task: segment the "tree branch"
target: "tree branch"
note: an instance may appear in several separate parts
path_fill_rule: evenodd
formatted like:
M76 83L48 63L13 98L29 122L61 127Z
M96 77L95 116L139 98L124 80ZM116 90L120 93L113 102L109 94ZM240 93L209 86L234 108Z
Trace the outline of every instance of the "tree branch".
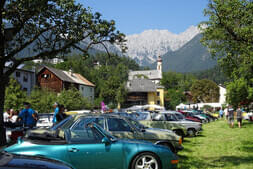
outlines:
M243 37L238 36L238 34L237 34L229 27L223 22L223 20L219 14L219 13L216 8L215 9L212 5L213 10L214 8L215 13L218 18L219 22L232 37L233 40L241 42L246 42L246 43L250 42L248 40L243 38Z
M4 74L4 77L9 77L16 69L20 64L26 61L31 61L35 59L42 58L48 56L52 56L57 54L62 51L63 51L68 48L72 46L76 43L77 43L76 41L72 41L70 42L63 47L59 49L53 49L50 51L45 51L31 57L29 57L18 59L13 58L12 60L13 62L13 66L8 69Z
M3 10L3 8L5 4L6 0L1 0L0 3L0 8L2 12Z
M14 50L9 54L5 57L5 60L8 60L13 57L18 53L24 49L36 40L37 40L39 36L40 36L47 31L53 28L53 27L45 29L44 29L41 31L28 41L22 45L20 46L21 47Z

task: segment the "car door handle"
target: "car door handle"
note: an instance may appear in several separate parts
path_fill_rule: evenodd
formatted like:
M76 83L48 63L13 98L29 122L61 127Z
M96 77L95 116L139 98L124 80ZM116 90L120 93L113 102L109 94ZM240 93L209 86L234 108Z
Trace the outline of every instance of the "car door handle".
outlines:
M79 151L79 149L73 148L72 148L67 151L71 152L75 152L74 153Z

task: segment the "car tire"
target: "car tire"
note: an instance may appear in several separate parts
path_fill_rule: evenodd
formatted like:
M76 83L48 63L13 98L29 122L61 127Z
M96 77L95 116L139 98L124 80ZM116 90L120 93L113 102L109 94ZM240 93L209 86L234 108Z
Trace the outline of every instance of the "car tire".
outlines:
M142 153L136 156L133 160L131 164L131 169L142 168L146 165L147 169L149 167L151 169L161 169L161 164L159 158L154 154L149 152L146 152ZM151 161L152 159L152 163L148 163Z
M191 137L195 137L196 135L196 130L191 128L192 129L188 129L188 131L187 131L189 136Z

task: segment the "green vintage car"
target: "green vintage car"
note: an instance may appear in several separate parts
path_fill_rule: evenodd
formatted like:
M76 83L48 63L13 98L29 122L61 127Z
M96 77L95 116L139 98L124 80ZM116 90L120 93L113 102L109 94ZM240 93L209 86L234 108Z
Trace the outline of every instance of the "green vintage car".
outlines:
M87 123L87 124L73 128L68 129L64 131L60 129L58 134L54 135L45 132L43 135L32 135L22 140L19 139L18 143L9 147L5 148L5 151L15 154L34 156L45 157L64 162L68 164L75 169L165 169L176 168L178 161L178 157L171 152L168 148L141 141L133 140L121 140L112 136L98 125L94 123ZM19 161L20 165L24 164L22 168L26 168L27 163L23 163L26 161ZM62 137L62 132L64 133Z
M187 136L187 128L183 125L179 123L173 123L169 121L166 121L158 119L154 119L154 115L153 115L149 112L144 112L142 113L135 113L135 115L141 124L142 124L149 127L164 129L168 129L171 130L183 138L183 137Z
M38 130L30 131L34 134L49 133L53 134L57 129L65 130L70 128L71 129L75 129L84 125L87 121L96 123L100 125L104 129L110 133L114 136L118 138L123 138L141 140L149 141L155 144L162 145L166 146L171 149L171 151L175 153L183 149L181 137L176 134L170 130L166 130L157 128L149 128L130 118L119 116L121 115L113 114L82 114L69 117L64 124L59 124L55 126L49 130L41 129L43 130Z

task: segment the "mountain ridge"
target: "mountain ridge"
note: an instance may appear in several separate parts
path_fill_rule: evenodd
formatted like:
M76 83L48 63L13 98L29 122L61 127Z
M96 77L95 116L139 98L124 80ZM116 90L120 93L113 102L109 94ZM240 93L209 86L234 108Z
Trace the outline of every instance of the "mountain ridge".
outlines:
M167 30L146 30L139 34L135 34L126 36L128 49L127 54L128 54L130 58L132 58L138 62L141 66L147 66L155 62L158 56L162 55L170 51L174 51L180 48L185 44L188 42L198 34L200 33L199 29L195 26L190 26L187 30L181 33L177 34L172 33Z
M212 59L210 54L208 51L208 49L201 44L200 40L202 36L203 35L199 34L198 35L188 42L182 47L179 49L175 51L170 51L163 55L162 54L163 64L163 68L162 68L164 72L170 71L181 72L191 72L200 71L212 68L213 67L217 64L216 60ZM156 63L154 63L149 67L153 68L156 68Z

